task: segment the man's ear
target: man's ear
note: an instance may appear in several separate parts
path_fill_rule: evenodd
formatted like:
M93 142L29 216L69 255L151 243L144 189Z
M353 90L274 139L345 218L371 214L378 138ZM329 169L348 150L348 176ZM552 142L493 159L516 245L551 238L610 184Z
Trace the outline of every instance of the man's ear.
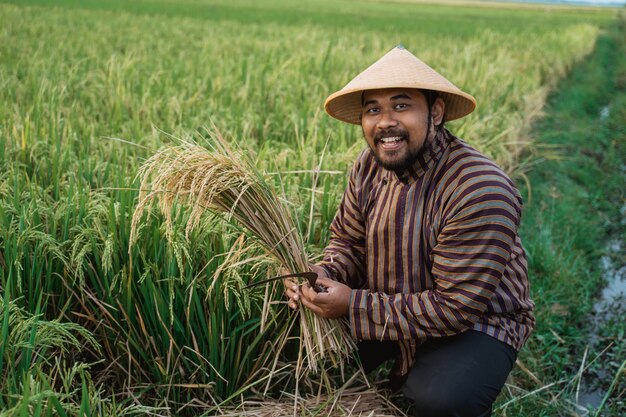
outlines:
M433 122L435 126L439 126L443 122L444 118L445 110L445 102L439 97L437 97L432 106L431 110L431 114L433 118Z

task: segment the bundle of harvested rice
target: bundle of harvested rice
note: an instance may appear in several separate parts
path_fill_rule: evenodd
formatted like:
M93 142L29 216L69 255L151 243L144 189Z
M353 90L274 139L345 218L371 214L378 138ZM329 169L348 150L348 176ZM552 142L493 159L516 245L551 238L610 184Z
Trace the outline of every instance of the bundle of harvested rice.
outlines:
M156 202L166 222L167 230L171 231L173 226L172 209L176 203L186 204L191 209L186 226L187 234L200 224L203 215L207 209L224 214L226 220L233 218L248 231L251 236L285 269L295 272L309 271L309 264L301 234L295 225L292 214L284 199L279 199L261 173L257 170L240 155L229 148L225 141L219 134L215 134L211 150L192 142L181 141L180 145L162 149L144 163L140 169L141 189L138 204L133 214L130 239L131 245L137 240L138 226L145 208ZM348 331L344 321L327 319L316 316L309 310L300 306L300 339L304 352L300 357L299 369L317 371L322 360L330 360L335 366L342 364L354 349L355 344Z

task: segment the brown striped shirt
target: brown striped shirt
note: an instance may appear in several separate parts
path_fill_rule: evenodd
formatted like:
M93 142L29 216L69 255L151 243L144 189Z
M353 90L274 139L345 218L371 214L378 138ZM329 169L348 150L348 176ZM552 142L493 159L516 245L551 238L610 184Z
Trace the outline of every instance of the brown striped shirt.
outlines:
M349 316L353 336L359 340L398 340L400 345L402 373L410 368L417 345L429 338L453 335L471 329L485 333L519 350L534 327L533 303L529 296L526 256L518 234L522 205L521 196L511 180L491 161L461 140L444 130L422 150L416 163L401 176L380 166L369 149L362 152L353 167L347 188L331 228L331 238L322 263L331 276L353 288Z

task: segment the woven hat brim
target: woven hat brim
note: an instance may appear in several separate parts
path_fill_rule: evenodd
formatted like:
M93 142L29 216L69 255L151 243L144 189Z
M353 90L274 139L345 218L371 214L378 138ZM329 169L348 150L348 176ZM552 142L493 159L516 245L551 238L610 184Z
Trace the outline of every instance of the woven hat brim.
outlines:
M345 87L329 96L325 103L325 109L331 116L348 123L360 124L361 102L361 95L363 91L393 88L400 88L429 90L438 92L445 103L445 120L455 120L472 112L476 106L476 100L470 95L461 90L440 74L407 50L402 45L398 45L350 81Z
M332 94L325 100L325 108L328 114L337 119L349 123L359 125L361 116L362 108L361 98L364 91L388 88L405 88L437 91L445 103L445 120L449 121L461 118L473 112L476 107L476 101L473 96L457 89L435 88L432 85L411 83L410 85L400 85L395 83L387 85L382 84L365 89L361 88L355 89L343 89Z

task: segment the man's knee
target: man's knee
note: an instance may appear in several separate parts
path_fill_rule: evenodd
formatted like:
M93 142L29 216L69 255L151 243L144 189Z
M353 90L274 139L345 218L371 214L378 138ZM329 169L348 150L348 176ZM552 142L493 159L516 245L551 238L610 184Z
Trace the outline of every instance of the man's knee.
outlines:
M473 392L466 387L438 386L431 385L427 387L407 383L403 388L403 393L412 403L412 414L418 417L485 417L491 415L491 399L480 395L480 393Z
M403 389L405 394L415 405L415 415L422 417L477 417L490 416L492 405L503 385L514 363L516 354L513 348L487 335L471 331L462 334L426 342L417 350L415 363L409 372Z

